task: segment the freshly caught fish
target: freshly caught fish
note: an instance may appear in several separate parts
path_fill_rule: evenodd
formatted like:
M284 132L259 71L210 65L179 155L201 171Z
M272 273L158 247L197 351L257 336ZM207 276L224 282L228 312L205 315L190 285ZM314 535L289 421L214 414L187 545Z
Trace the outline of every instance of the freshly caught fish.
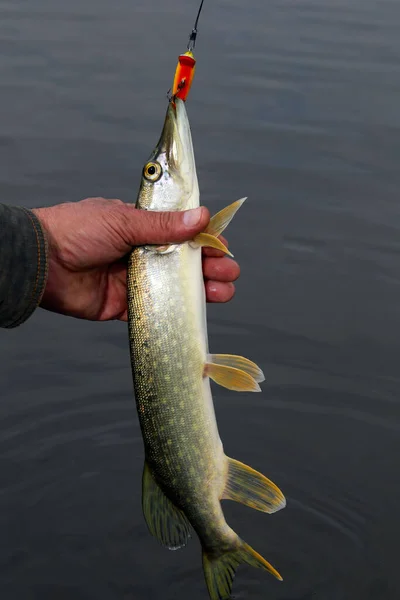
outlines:
M231 390L260 391L259 383L264 380L262 372L253 362L238 356L210 354L208 346L205 291L202 270L201 246L225 247L217 238L224 230L245 199L241 199L214 216L206 230L191 242L164 246L136 247L130 255L128 271L129 334L135 396L145 451L145 461L142 484L142 501L144 516L150 532L164 545L173 550L186 545L193 527L202 545L204 573L211 600L229 599L236 568L241 562L264 569L281 579L274 567L242 540L226 523L220 501L230 499L267 513L273 513L285 507L285 498L277 486L255 470L225 455L216 422L209 379ZM199 192L191 134L184 101L173 97L169 103L161 137L144 168L136 206L141 210L181 211L199 206Z

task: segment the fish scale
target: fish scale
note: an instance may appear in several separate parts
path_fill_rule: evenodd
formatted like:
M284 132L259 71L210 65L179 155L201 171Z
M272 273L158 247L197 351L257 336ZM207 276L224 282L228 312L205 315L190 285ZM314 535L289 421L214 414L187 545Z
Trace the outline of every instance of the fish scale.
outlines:
M132 289L131 298L129 328L134 369L134 386L138 412L144 439L147 460L157 470L158 480L163 479L163 485L168 485L171 476L175 476L179 467L183 471L192 464L198 464L199 458L209 445L215 448L215 417L212 404L203 402L203 396L209 383L203 379L202 372L206 357L206 347L201 342L200 324L196 318L194 307L196 301L194 297L195 287L191 285L193 274L188 272L188 267L193 260L201 261L200 250L191 249L189 244L183 244L174 254L161 255L138 248L132 253L129 264L128 289ZM206 480L216 468L208 461L209 472L204 473ZM196 255L190 260L185 259L187 254ZM204 287L201 281L197 288ZM159 432L158 436L153 435L155 431Z
M277 486L253 469L225 455L218 430L210 386L210 379L232 390L247 391L260 391L259 383L264 379L261 371L254 363L242 357L209 354L206 315L206 302L202 269L201 246L224 247L217 237L227 226L242 203L244 199L234 203L213 217L205 232L197 236L190 242L158 247L150 246L135 248L129 258L127 283L129 336L135 398L144 443L145 461L142 485L142 501L144 516L150 532L169 548L175 549L186 545L193 527L202 544L204 573L211 600L229 599L235 570L241 562L269 571L281 580L279 573L263 558L242 540L226 523L220 499L231 499L268 513L273 513L285 506L284 496ZM184 102L176 97L169 102L163 130L159 141L144 169L136 207L147 210L183 210L199 206L199 194L191 133Z

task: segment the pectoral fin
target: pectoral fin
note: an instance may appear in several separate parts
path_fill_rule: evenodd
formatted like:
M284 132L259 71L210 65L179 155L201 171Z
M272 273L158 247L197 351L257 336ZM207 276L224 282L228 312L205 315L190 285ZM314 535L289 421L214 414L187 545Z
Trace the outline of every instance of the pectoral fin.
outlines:
M179 509L167 498L154 479L147 462L145 462L142 481L142 506L145 519L150 532L154 536L165 546L173 551L186 545L190 537L190 525L184 513Z
M250 467L236 460L227 457L228 463L228 472L226 485L221 499L229 499L241 503L257 510L271 514L280 510L286 506L286 500L280 489L271 481L261 474Z
M192 242L197 246L204 247L210 247L219 250L232 257L233 256L224 244L218 238L213 235L209 233L204 232L196 235Z
M261 388L255 379L247 372L238 368L231 366L224 365L211 362L206 362L204 370L204 375L209 377L216 383L230 390L237 391L260 392Z
M206 229L206 233L210 234L217 237L222 234L229 224L239 209L247 198L246 197L236 201L230 205L226 207L213 216L210 221Z
M236 201L223 209L211 218L209 223L205 231L197 235L193 240L194 246L209 247L219 250L232 257L234 256L218 238L219 235L224 231L231 221L238 210L246 199L247 198L243 198Z
M258 383L262 383L265 379L264 375L261 369L253 362L248 359L241 356L232 355L226 354L210 354L207 358L207 362L219 365L224 366L232 367L238 369L247 373Z

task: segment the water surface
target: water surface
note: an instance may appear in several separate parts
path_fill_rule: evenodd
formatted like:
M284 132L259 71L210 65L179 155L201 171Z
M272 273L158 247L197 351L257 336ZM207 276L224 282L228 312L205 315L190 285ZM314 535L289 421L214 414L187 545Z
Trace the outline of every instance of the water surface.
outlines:
M202 199L213 212L246 194L250 199L229 229L230 244L243 269L234 302L209 308L211 351L241 353L258 362L268 376L261 395L236 394L215 388L216 411L226 452L260 470L279 484L289 499L287 509L271 517L226 502L226 513L232 527L284 574L283 585L260 571L241 568L235 581L234 598L289 600L397 600L400 594L398 559L400 481L398 477L400 446L399 362L400 300L400 148L399 3L393 0L247 0L205 2L197 48L198 70L189 105ZM206 598L197 539L181 552L169 553L150 538L141 515L142 444L133 400L126 327L121 323L90 324L38 311L22 328L1 332L0 475L0 597L9 600L170 600ZM183 50L197 7L197 1L112 0L12 0L0 2L0 200L35 207L97 195L135 201L141 168L159 135L177 55Z

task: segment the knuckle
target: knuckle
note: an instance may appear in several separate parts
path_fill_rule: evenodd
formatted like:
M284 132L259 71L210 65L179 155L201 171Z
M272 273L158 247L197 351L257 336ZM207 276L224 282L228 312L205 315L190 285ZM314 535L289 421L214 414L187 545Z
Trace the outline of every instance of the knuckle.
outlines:
M105 198L101 197L88 197L80 201L83 203L95 203L93 202L99 203L103 203L105 202Z
M111 199L107 201L109 202L109 203L114 205L115 207L119 207L127 205L120 199Z
M168 233L172 230L174 229L175 219L175 215L171 212L161 212L158 214L159 222L160 226L163 231L163 232Z

